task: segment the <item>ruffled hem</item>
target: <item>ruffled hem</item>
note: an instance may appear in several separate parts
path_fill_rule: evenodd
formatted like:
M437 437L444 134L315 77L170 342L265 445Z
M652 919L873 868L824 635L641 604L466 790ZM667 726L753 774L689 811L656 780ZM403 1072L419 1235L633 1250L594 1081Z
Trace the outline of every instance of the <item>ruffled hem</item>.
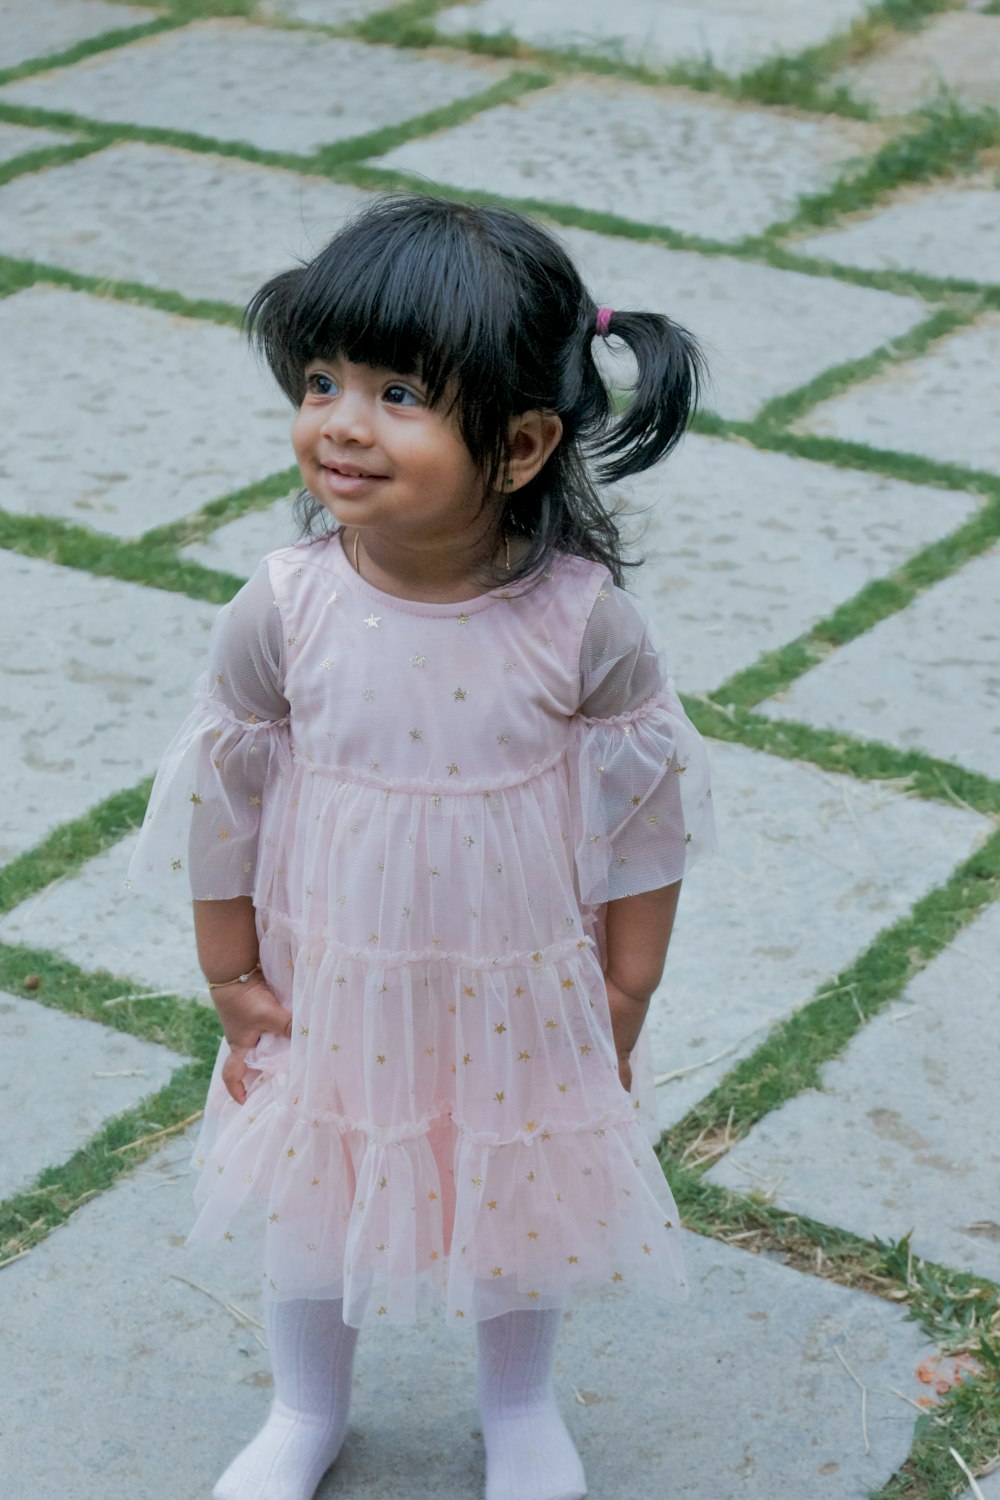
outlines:
M533 1132L502 1143L486 1143L456 1120L443 1101L410 1127L373 1138L347 1119L309 1117L289 1102L277 1077L260 1076L242 1108L225 1097L217 1067L194 1161L202 1169L195 1196L201 1210L188 1243L222 1246L236 1241L233 1219L250 1200L265 1219L263 1278L277 1298L342 1298L348 1324L409 1323L438 1313L454 1324L488 1318L512 1310L562 1306L568 1298L632 1291L672 1298L686 1294L677 1210L656 1158L637 1123L623 1111L616 1117Z

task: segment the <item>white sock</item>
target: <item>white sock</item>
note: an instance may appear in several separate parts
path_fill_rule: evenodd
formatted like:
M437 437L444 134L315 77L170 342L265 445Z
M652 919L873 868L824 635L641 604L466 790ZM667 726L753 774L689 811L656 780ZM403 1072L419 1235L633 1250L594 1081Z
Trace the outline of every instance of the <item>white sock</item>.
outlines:
M346 1431L351 1391L351 1377L358 1330L342 1323L342 1301L304 1300L280 1302L267 1295L263 1309L276 1393L267 1422L250 1444L230 1464L213 1491L213 1500L311 1500L322 1476L337 1457Z
M478 1323L478 1393L486 1455L486 1500L582 1500L587 1491L582 1462L557 1408L551 1387L552 1364L562 1313L558 1310L542 1311L516 1311Z

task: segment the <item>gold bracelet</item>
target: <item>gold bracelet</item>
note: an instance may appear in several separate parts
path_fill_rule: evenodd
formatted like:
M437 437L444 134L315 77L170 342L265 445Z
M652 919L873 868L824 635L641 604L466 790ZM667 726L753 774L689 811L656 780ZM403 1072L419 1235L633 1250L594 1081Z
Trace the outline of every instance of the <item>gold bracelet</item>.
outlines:
M262 970L259 960L253 968L231 980L216 982L207 982L207 986L210 991L216 988L226 987L234 983L244 984L256 973Z

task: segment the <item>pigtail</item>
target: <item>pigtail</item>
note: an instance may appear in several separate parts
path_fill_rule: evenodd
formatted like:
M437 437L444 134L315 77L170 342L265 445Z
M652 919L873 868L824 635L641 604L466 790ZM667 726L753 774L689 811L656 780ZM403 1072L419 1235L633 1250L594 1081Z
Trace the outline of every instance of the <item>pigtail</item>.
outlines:
M652 467L676 446L695 413L704 383L705 367L700 349L690 332L659 313L610 311L602 308L589 329L591 337L598 332L622 339L634 356L638 370L631 401L617 422L590 449L599 462L598 471L602 483L612 483Z

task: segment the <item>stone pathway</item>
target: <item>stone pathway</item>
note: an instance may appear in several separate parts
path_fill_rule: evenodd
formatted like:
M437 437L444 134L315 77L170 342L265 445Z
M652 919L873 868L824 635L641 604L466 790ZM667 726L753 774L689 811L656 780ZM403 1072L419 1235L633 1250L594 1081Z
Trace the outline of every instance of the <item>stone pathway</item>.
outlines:
M4 1344L0 1466L10 1500L202 1500L269 1400L253 1226L238 1233L227 1261L200 1261L182 1247L190 1216L191 1062L212 1056L184 880L160 902L130 898L121 883L159 751L186 708L215 611L266 551L291 539L289 412L238 341L239 307L261 279L318 246L380 184L494 194L547 217L603 303L660 308L700 335L713 370L705 417L670 464L621 494L648 564L634 579L692 713L711 740L722 853L687 884L665 981L650 1013L656 1110L686 1222L693 1299L678 1311L596 1304L567 1315L556 1380L597 1500L667 1494L692 1500L944 1500L967 1485L948 1445L984 1477L965 1500L1000 1498L999 1393L978 1333L1000 1361L1000 1143L993 1102L1000 899L1000 378L1000 122L974 111L1000 100L1000 6L945 6L907 28L862 25L863 1L703 0L664 7L643 0L492 0L395 7L386 0L274 0L131 5L94 0L0 1L0 426L10 437L0 467L0 660L8 684L0 725L7 794L0 843L0 1120L5 1125L0 1296ZM351 1434L320 1500L471 1500L481 1492L482 1448L471 1391L472 1340L434 1327L362 1339ZM801 78L789 61L810 46L815 94L768 94ZM956 119L983 149L948 157ZM925 140L936 171L898 147L905 135ZM946 88L951 112L919 113Z

